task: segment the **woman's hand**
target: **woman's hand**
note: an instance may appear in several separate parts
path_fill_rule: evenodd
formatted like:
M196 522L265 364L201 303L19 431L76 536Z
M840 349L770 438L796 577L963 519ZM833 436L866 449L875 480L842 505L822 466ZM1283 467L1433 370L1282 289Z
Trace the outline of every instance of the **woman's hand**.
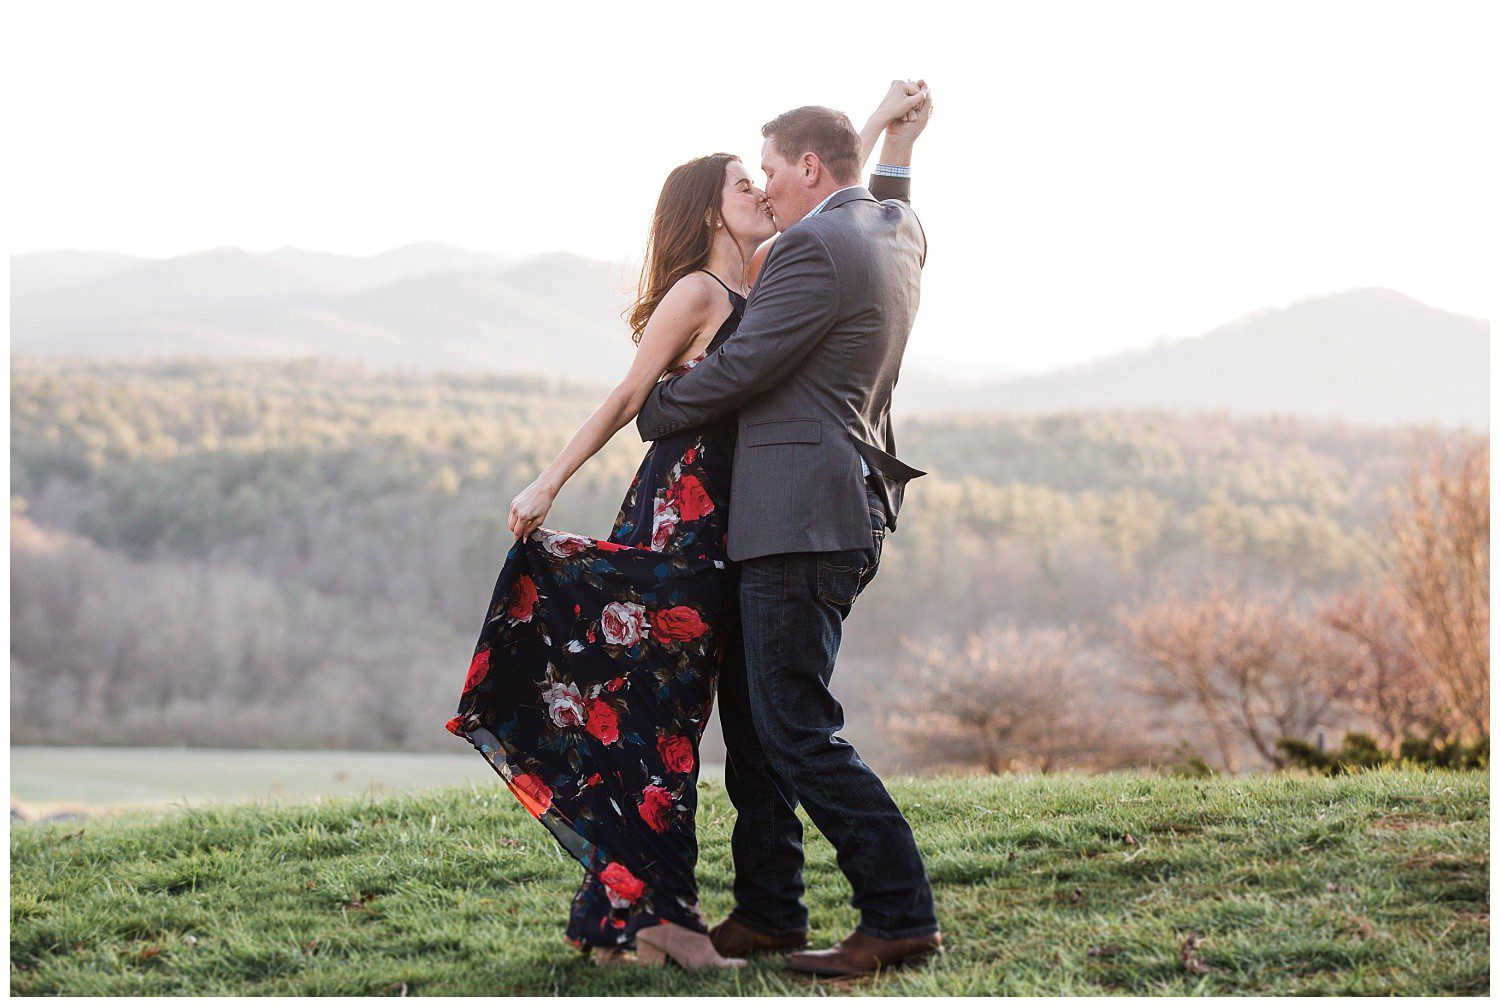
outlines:
M916 114L916 110L926 98L924 82L919 81L893 80L886 95L871 117L871 122L878 122L882 128L896 121L911 121Z
M546 484L539 478L518 494L511 503L508 525L517 540L541 526L556 497L556 490Z
M886 136L896 137L913 143L930 121L933 111L933 105L929 89L925 80L919 80L915 83L919 89L920 102L912 107L904 116L889 123Z
M891 82L887 94L860 132L861 148L861 167L865 164L873 152L876 142L887 129L916 119L928 97L924 81L915 81L896 80Z

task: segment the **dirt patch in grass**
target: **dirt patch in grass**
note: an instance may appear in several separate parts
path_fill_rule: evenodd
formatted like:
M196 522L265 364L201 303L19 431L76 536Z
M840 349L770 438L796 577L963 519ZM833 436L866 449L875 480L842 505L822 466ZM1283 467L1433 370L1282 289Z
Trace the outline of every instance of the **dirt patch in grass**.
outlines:
M1405 831L1416 828L1433 828L1449 826L1449 822L1432 816L1416 813L1394 813L1375 819L1371 824L1371 828L1392 831Z
M1470 870L1486 870L1489 860L1484 856L1466 856L1442 853L1413 856L1402 861L1400 867L1416 870L1428 870L1446 872L1466 872Z

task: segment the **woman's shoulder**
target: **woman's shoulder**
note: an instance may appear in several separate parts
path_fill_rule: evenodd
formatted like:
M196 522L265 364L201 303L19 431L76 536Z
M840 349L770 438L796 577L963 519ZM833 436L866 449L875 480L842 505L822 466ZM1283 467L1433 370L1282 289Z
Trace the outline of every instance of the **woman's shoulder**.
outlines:
M711 278L700 273L690 273L676 279L665 291L653 309L651 318L642 337L642 346L648 339L654 342L663 338L674 344L682 343L707 328L716 317L724 299L723 291Z
M720 295L723 289L722 285L702 270L695 270L680 277L669 287L666 296L672 296L684 303L700 302L706 305Z

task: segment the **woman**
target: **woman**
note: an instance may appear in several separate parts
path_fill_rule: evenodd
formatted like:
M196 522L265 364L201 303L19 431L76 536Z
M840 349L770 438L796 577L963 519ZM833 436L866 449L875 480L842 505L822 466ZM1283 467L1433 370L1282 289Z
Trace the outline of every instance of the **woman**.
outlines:
M676 962L689 968L743 966L716 953L697 905L695 816L699 742L713 706L719 659L738 640L737 608L725 546L736 422L733 416L654 442L647 451L606 540L542 529L542 521L563 484L623 426L633 420L657 379L691 368L731 335L741 319L761 247L777 230L770 207L737 158L718 152L673 169L660 194L630 325L638 348L629 372L539 477L513 500L509 525L516 538L497 581L455 716L446 727L478 748L523 804L586 869L571 910L566 938L604 964L632 960L623 951L634 942L641 964ZM862 133L866 158L881 130L920 101L896 83Z

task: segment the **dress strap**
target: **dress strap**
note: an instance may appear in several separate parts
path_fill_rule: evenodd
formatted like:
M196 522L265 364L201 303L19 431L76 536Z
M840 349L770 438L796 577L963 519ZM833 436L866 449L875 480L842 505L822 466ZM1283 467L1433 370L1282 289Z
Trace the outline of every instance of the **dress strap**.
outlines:
M703 272L714 278L731 295L739 297L743 299L744 295L740 294L729 287L724 281L711 271L705 268L697 270Z

